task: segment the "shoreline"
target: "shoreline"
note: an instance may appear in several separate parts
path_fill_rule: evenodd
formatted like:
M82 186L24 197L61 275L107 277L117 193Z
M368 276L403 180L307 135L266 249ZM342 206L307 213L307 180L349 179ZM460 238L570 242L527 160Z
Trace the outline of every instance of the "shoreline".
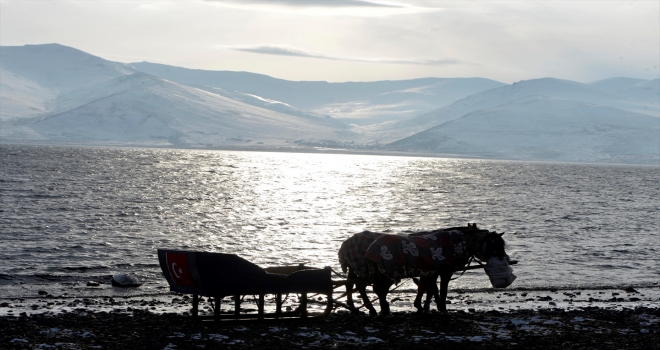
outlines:
M620 310L595 307L590 307L579 310L547 309L508 312L488 311L470 312L452 311L448 317L435 313L428 315L418 315L411 312L395 312L393 318L385 319L345 313L333 313L325 318L257 321L202 321L173 313L157 314L137 308L130 313L76 311L57 314L22 315L17 317L0 317L0 347L8 349L40 348L113 349L135 348L140 349L165 349L234 348L238 349L345 348L359 347L369 349L428 348L432 346L448 346L455 349L658 349L660 345L660 309L640 307Z
M450 288L447 298L448 310L455 312L515 312L524 310L561 309L568 311L594 307L615 310L642 308L660 308L660 285L634 286L595 286L579 288L564 287L530 288L520 287L504 289L487 288L470 290ZM61 293L62 289L45 286L33 285L26 295L18 296L0 297L0 317L15 317L20 315L57 314L76 311L93 312L110 312L129 313L135 310L142 310L157 314L167 314L188 315L192 305L191 296L167 291L160 292L152 288L119 288L108 285L103 285L78 289L79 294ZM388 298L393 312L404 313L414 311L413 301L417 290L410 284L400 284L399 290L392 290ZM249 311L256 310L255 298L245 297L241 307ZM199 313L203 314L212 308L208 298L201 297ZM274 295L266 295L265 311L271 313L274 309ZM228 296L222 300L223 310L233 310L233 303ZM297 307L297 296L292 296L283 306ZM333 313L341 313L349 311L336 303ZM380 308L370 288L368 294L378 310ZM353 294L357 306L363 304L357 292ZM336 290L334 295L337 299L345 289L341 288ZM340 297L339 302L346 303L346 297Z
M535 163L566 164L587 165L660 167L656 159L639 162L612 161L608 159L603 159L584 161L553 159L542 160L536 159L522 159L481 155L438 153L427 151L407 151L373 147L365 147L345 148L325 146L304 146L280 144L270 146L256 145L217 145L213 146L157 144L103 143L78 143L69 141L55 142L37 142L10 140L0 140L0 145L9 146L81 147L98 148L139 149L180 150L207 151L261 152L266 153L286 153L352 155L422 158L465 160L478 160L508 162Z
M453 349L636 349L660 349L660 286L608 289L584 289L552 288L531 290L527 288L477 291L451 290L448 296L449 317L432 310L431 315L417 315L412 305L414 290L406 289L389 294L394 318L370 317L363 313L355 315L340 307L324 318L272 320L204 321L190 317L191 296L176 293L79 297L45 294L21 298L0 298L0 348L15 349L42 348L109 349L137 348L142 349L170 349L231 348L244 349L339 348L394 349L409 347L449 346ZM247 296L242 304L242 311L256 314L256 304ZM200 303L200 315L212 315L208 298ZM229 313L234 303L228 298L224 298L222 312ZM272 307L272 296L266 296L266 308ZM288 300L289 305L297 305L296 295ZM362 305L356 294L356 305ZM321 304L310 307L322 309Z

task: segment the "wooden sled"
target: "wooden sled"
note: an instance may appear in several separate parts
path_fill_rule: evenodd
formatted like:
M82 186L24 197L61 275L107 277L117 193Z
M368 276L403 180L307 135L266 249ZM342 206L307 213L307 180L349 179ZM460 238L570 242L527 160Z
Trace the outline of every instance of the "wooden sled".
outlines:
M171 291L193 295L192 316L200 318L212 318L216 320L231 319L248 319L324 317L330 313L333 307L333 284L330 267L319 269L301 266L276 267L264 269L234 254L157 249L161 268L170 286ZM321 312L308 312L308 293L324 294L326 301L325 309ZM258 297L256 314L243 313L240 306L242 297L248 295ZM282 311L282 295L299 294L299 306L291 311ZM199 316L199 296L213 298L212 308L213 316ZM234 314L224 314L220 312L221 300L229 295L234 297ZM275 295L275 313L264 313L265 298L267 294Z

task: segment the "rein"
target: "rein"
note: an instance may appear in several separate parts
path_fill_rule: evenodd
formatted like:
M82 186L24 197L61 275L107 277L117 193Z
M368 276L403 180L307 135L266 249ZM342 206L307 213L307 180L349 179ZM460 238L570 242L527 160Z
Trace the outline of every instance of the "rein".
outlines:
M480 254L481 249L482 251L482 246L485 242L485 239L486 235L479 240L477 247L477 252L474 253L476 254L471 254L465 267L459 276L450 279L450 281L453 280L460 278L469 268L472 261L476 261L479 265L483 267L484 266L480 258L476 257L477 254ZM465 249L468 254L470 253L467 250L467 243ZM462 231L460 235L463 235ZM465 242L464 238L463 241Z

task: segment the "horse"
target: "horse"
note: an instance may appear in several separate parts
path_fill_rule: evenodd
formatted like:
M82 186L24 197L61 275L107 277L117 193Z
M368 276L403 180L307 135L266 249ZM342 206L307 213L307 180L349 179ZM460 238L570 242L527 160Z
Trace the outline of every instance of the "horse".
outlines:
M489 236L483 237L484 241L481 250L476 252L470 259L476 259L481 266L483 261L487 261L487 265L483 266L485 271L489 277L492 285L496 288L505 288L511 284L516 278L512 270L509 265L515 263L509 257L504 250L505 243L501 237L504 233L497 234L493 232L489 232ZM436 274L430 277L412 278L418 288L417 294L413 304L418 309L418 313L430 314L430 306L431 298L434 297L438 310L445 315L447 315L446 304L446 299L448 284L453 273L447 271L444 279L441 279L442 287L442 296L439 295L437 284L437 278L443 276L439 270ZM428 294L423 307L421 301L424 294ZM471 228L476 230L476 224ZM464 267L458 267L455 269L459 270Z
M366 293L366 287L370 284L368 281L368 271L364 256L369 246L377 239L386 234L368 231L363 231L352 236L343 242L338 252L339 261L343 272L347 274L347 282L346 287L347 293L347 304L353 313L358 312L354 305L353 298L353 288L355 284L363 301L363 305L368 309L371 316L377 315L377 312L373 306Z
M340 264L344 273L347 273L348 282L346 286L347 290L347 303L352 312L357 312L353 300L353 286L356 285L358 291L363 301L363 305L368 309L371 316L377 315L377 312L373 306L366 293L366 287L371 284L368 279L369 275L367 266L364 256L371 244L379 238L388 234L368 231L364 231L354 235L342 243L342 245L338 253ZM437 304L439 301L437 286L437 276L433 277L420 276L420 279L414 279L419 288L415 299L414 306L418 309L418 313L429 312L430 297L434 296ZM441 230L448 231L457 230L461 232L467 230L478 230L476 224L470 224L466 227L454 227ZM413 233L401 233L398 235L418 236L422 236L430 232L415 232ZM421 299L424 293L429 293L424 308L421 305Z
M414 304L419 312L429 312L429 306L432 295L434 297L439 311L447 315L445 302L449 280L455 269L465 265L470 257L476 256L480 260L487 260L493 256L506 257L504 250L504 242L500 235L484 230L479 230L475 224L465 227L457 227L432 231L395 235L366 231L354 235L343 243L339 251L339 259L343 271L348 273L348 281L354 281L367 309L371 315L378 314L366 295L366 285L373 284L375 293L379 296L381 307L381 314L386 316L391 315L386 298L390 286L401 278L419 276L418 291ZM452 236L463 253L448 257L434 256L442 264L437 264L438 268L426 270L400 264L398 273L387 274L381 261L380 267L382 271L378 271L378 261L383 259L379 250L388 245L385 241L405 242L410 247L410 240L415 240L423 246L423 237L436 238L440 237L446 240L450 232L454 232ZM353 283L347 283L347 304L352 311L356 311L352 298ZM427 297L424 307L421 306L421 297L426 291ZM436 282L439 275L441 279L441 289L439 295ZM429 248L423 255L429 256ZM376 250L372 252L368 254L369 249ZM434 248L437 254L439 248Z

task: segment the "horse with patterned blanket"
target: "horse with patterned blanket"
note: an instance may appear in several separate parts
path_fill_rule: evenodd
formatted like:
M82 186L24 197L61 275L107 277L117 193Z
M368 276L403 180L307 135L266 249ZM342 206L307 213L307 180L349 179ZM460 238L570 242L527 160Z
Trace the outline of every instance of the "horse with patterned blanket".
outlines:
M368 231L363 232L355 234L343 242L338 253L340 264L343 272L347 274L347 281L355 281L357 289L363 301L363 305L369 310L370 315L378 315L366 293L366 286L371 283L366 282L369 275L367 265L364 256L370 245L377 239L387 234ZM352 311L357 312L353 300L353 283L346 283L347 297L347 304Z
M460 227L408 234L393 235L366 231L355 235L343 243L339 253L340 262L345 272L348 267L349 280L358 276L363 278L367 276L373 284L374 292L379 296L382 315L391 315L386 296L391 285L402 278L421 277L420 286L414 305L421 311L421 295L424 287L429 289L424 308L428 313L431 297L434 296L439 311L446 314L446 299L448 284L453 272L465 266L472 257L486 262L493 258L504 261L507 269L512 272L508 266L508 258L504 250L504 242L500 234L478 229L476 224ZM360 282L357 286L366 307L374 314L375 310L366 296L366 286L369 282ZM348 296L347 303L353 308L351 286L347 285ZM512 273L504 278L510 283L516 278ZM439 295L436 282L439 275L441 279L441 287Z

